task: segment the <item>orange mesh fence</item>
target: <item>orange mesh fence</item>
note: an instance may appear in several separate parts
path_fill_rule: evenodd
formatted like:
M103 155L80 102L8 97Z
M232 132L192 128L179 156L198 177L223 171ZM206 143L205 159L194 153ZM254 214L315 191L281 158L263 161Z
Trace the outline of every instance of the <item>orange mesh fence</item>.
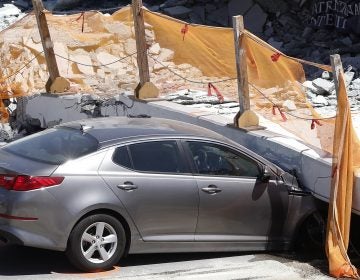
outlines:
M340 266L348 261L345 256L348 242L349 213L352 198L342 195L354 184L350 179L355 167L359 166L360 152L359 145L349 121L350 115L348 108L346 122L342 112L346 106L345 87L342 83L338 116L323 116L316 111L307 99L306 91L303 84L306 79L304 64L330 71L330 67L286 56L246 30L242 35L240 42L241 46L246 52L251 108L257 114L290 132L308 145L336 156L337 168L337 178L333 185L333 190L339 190L333 198L341 197L340 202L334 199L333 209L340 209L344 205L348 205L344 212L331 212L330 221L337 221L328 234L330 270L335 276ZM136 44L131 9L127 6L110 16L95 12L89 12L66 16L46 15L61 76L71 80L71 92L93 92L103 97L108 97L125 90L134 90L138 83L138 72L136 60ZM160 90L162 95L182 89L214 90L221 101L238 100L233 32L232 28L221 28L189 24L166 16L143 9L151 80ZM0 118L4 122L8 116L2 100L43 91L48 78L42 46L34 15L30 14L0 33L0 54L2 67L0 71ZM339 130L339 124L347 123L346 130ZM350 139L345 146L340 146L344 139Z
M329 271L331 275L338 278L342 277L359 278L356 268L352 265L347 253L349 243L350 221L353 197L354 177L355 170L360 167L360 160L359 156L360 148L360 142L353 129L351 115L346 91L344 74L340 72L339 79L338 102L337 116L335 127L333 162L333 175L330 202L328 216L326 251L329 261Z
M71 81L71 92L93 92L103 97L108 97L121 90L133 90L138 82L138 73L136 59L136 46L131 9L127 6L110 16L95 12L88 12L65 16L58 16L46 13L60 74ZM166 16L143 9L146 26L146 40L149 47L148 52L151 80L160 90L162 95L182 89L198 89L206 91L210 83L228 100L238 101L233 32L232 28L221 28L189 24ZM332 151L332 141L334 126L334 119L325 119L314 110L307 100L303 85L305 74L302 64L306 63L328 71L330 67L288 57L250 33L244 32L241 42L246 51L252 110L283 127L310 145L328 152ZM48 78L45 60L34 14L30 14L0 33L1 61L3 67L0 71L1 92L0 98L4 99L43 91ZM6 111L2 105L0 109L6 120ZM283 105L289 102L293 104L292 108Z

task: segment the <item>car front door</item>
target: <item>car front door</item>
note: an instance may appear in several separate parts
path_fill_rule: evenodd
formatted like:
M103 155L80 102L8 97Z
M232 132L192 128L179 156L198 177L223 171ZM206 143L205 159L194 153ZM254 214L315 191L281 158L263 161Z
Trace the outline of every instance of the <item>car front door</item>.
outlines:
M256 160L241 152L224 145L212 142L184 141L184 147L188 152L189 158L193 163L194 171L200 194L199 215L195 241L239 241L257 244L265 244L269 240L276 240L281 239L282 230L286 218L289 198L287 188L276 183L275 177L267 182L259 180L264 166Z
M173 140L165 140L161 141L151 141L129 144L110 149L100 169L100 174L125 206L137 227L144 241L194 241L194 235L197 221L199 197L197 185L191 173L187 168L177 141Z

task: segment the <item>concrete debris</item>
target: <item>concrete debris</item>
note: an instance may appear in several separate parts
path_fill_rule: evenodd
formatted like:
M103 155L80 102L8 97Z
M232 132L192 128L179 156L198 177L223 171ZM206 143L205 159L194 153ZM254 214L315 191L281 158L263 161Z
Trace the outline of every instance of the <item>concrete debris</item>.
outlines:
M246 14L244 18L245 25L245 29L246 28L256 34L261 34L263 31L263 27L266 22L267 18L267 15L259 5L255 4Z
M283 42L277 41L273 38L271 37L268 41L267 43L271 45L272 46L277 49L281 49L283 45Z
M322 79L330 80L331 76L329 72L328 71L324 71L321 76Z
M323 96L321 95L320 95L316 96L316 97L312 99L313 106L318 107L318 105L322 106L326 106L330 104L329 103L327 99Z
M186 5L188 1L186 0L166 0L168 1L164 1L164 3L160 5L161 8L165 8L177 6Z
M175 7L165 8L164 7L164 12L170 16L182 19L185 19L192 11L192 10L183 6L173 6Z
M233 16L241 15L245 15L253 5L253 1L251 0L244 0L240 1L236 0L230 0L228 4L228 10L229 18L231 21Z
M226 26L228 23L228 8L225 6L212 12L208 15L207 19L222 26Z
M214 1L208 0L195 1L191 0L171 0L163 1L145 0L144 5L154 11L164 13L191 23L221 26L232 26L232 17L236 15L243 15L245 19L245 27L266 41L273 37L272 41L283 52L289 55L320 63L329 64L329 54L336 52L342 55L342 58L348 58L347 62L343 60L344 65L350 64L354 65L358 55L360 39L356 16L351 16L350 12L340 13L336 21L331 21L331 12L325 21L324 11L317 7L316 1L300 0L289 1L285 0L264 1L248 0L218 0ZM77 6L77 10L86 10L87 5L93 9L109 8L111 4L117 2L100 1L94 6L94 1L66 0L48 0L43 2L48 9L62 10ZM91 19L87 18L87 22L91 29L106 29L112 33L116 33L120 26L102 25L94 26L90 24ZM31 1L27 0L16 0L12 2L22 9L28 7ZM353 11L357 9L357 4L350 1L348 10ZM129 36L129 31L121 30L119 35ZM316 69L311 70L316 74Z
M305 81L303 84L306 90L307 97L309 101L316 109L321 115L326 116L332 116L336 114L337 98L335 94L333 78L331 74L326 71L322 73L322 78L318 78L312 81ZM350 106L352 111L358 111L360 106L359 102L360 98L360 77L355 78L358 74L353 71L355 67L349 65L344 73L345 77L345 83L347 87L348 98Z
M318 90L317 94L325 95L329 95L332 94L335 89L335 85L334 82L329 81L322 78L316 78L316 79L312 81L312 83Z
M295 111L297 108L294 102L295 101L289 100L287 100L283 102L282 107L288 110L289 111Z
M203 104L220 104L219 98L216 96L208 96L208 93L204 91L196 90L181 90L183 91L178 91L174 93L168 94L166 97L167 100L176 103L184 105ZM226 99L225 98L224 102L230 102L230 100Z

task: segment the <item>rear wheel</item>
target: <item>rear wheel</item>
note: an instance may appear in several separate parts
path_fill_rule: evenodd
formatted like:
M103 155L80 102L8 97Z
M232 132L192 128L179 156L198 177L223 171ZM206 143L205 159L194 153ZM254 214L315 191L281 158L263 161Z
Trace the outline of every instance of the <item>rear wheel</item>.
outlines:
M78 223L74 228L70 236L68 247L66 253L68 258L72 264L81 270L89 272L109 269L117 263L125 251L126 237L124 229L120 222L115 218L111 216L103 214L97 214L85 218Z

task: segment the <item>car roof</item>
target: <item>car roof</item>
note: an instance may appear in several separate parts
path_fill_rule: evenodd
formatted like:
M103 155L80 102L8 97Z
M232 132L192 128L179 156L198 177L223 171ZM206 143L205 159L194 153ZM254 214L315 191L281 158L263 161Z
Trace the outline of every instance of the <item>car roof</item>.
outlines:
M131 138L158 137L164 137L168 136L183 137L208 138L228 142L228 139L217 133L202 127L178 121L163 118L135 117L107 117L103 118L94 118L70 122L58 125L57 127L64 127L80 129L96 138L103 147Z

